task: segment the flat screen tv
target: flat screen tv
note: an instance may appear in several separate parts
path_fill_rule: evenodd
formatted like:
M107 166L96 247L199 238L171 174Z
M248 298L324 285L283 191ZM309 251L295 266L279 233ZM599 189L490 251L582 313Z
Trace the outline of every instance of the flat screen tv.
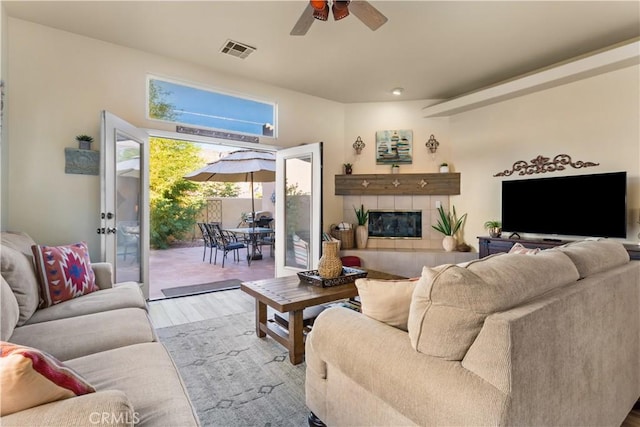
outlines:
M626 238L626 172L608 173L533 179L507 180L502 182L502 227L506 232L551 234L588 237L607 237Z

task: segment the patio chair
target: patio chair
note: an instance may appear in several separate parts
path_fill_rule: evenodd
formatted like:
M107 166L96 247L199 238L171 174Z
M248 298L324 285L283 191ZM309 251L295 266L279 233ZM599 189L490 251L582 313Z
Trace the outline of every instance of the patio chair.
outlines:
M203 239L204 243L203 262L204 262L206 255L206 251L208 247L210 250L210 263L211 261L211 257L212 253L216 246L216 242L214 238L207 228L205 223L201 223L197 223L197 224L201 232Z
M139 261L139 226L137 221L121 221L116 228L117 238L117 245L123 249L123 259L125 262L130 250L135 256L135 260Z
M238 262L240 258L238 249L247 248L247 246L244 242L238 241L237 237L232 233L225 230L222 230L219 224L207 224L207 229L211 231L210 234L214 236L216 242L214 260L214 266L217 261L217 253L218 249L223 251L222 267L224 268L225 260L229 252L233 252L234 256L234 261Z

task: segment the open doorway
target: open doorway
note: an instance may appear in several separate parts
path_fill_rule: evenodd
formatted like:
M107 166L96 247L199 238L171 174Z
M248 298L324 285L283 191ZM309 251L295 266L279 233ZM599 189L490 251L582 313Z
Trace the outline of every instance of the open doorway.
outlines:
M252 211L250 183L239 182L229 183L200 183L188 181L183 178L187 174L232 152L244 148L192 140L151 137L149 142L150 158L149 164L150 216L149 294L151 300L237 287L241 281L265 279L275 276L273 252L267 249L262 259L247 262L248 245L227 253L222 267L223 250L212 248L204 239L198 223L218 224L222 230L240 227ZM275 183L256 183L254 187L255 209L273 217L275 213Z

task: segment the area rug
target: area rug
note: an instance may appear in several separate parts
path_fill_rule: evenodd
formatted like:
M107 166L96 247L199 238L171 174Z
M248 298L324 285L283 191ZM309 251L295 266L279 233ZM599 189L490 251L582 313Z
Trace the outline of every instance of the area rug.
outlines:
M294 426L298 427L307 425L308 410L305 404L304 390L305 364L293 365L289 362L287 350L271 338L258 338L255 333L254 314L250 312L158 329L159 340L168 348L181 374L202 426Z
M163 289L161 290L164 295L171 298L176 297L180 297L194 295L211 292L240 288L241 280L235 279L229 279L227 280L219 281L195 285L186 286Z

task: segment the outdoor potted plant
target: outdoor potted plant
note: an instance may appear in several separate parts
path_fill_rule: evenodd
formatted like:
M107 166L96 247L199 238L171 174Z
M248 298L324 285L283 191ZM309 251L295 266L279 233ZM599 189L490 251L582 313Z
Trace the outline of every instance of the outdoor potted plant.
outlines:
M358 210L354 205L354 210L356 214L358 225L355 231L356 242L357 248L363 249L366 248L368 240L368 219L369 211L364 209L362 203L361 206Z
M81 135L76 136L76 140L78 141L80 150L81 149L90 150L91 148L91 143L93 142L94 138L88 135L83 134Z
M395 174L399 173L399 165L394 163L391 167L391 173Z
M443 234L444 234L443 243L443 248L448 252L453 251L457 245L457 240L455 235L463 225L466 219L467 214L466 213L459 218L457 216L455 206L452 207L452 211L448 213L445 213L444 209L441 205L438 209L439 217L437 224L431 226L436 230Z
M449 167L448 163L444 162L442 164L441 162L439 169L441 174L442 173L448 173L449 171Z
M501 233L502 231L501 226L501 222L496 220L489 220L491 221L486 221L484 224L485 230L486 228L489 232L490 236L494 238L498 238L501 237Z
M344 163L343 166L344 166L345 174L350 175L352 174L352 164L350 163Z

